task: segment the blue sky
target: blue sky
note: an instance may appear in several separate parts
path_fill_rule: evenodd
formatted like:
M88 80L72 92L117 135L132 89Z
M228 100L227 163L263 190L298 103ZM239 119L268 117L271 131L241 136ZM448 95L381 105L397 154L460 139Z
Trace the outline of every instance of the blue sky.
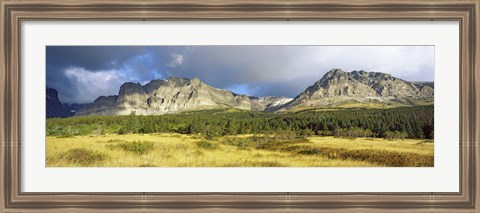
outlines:
M167 79L172 76L190 78L197 77L211 86L223 89L228 89L239 94L244 94L256 96L281 96L294 97L313 83L321 79L325 73L334 68L339 68L345 71L362 70L388 73L405 80L416 81L434 81L434 46L428 46L47 46L46 78L47 86L58 89L60 100L65 103L87 103L91 102L101 95L116 95L120 86L125 82L136 82L144 84L154 79Z

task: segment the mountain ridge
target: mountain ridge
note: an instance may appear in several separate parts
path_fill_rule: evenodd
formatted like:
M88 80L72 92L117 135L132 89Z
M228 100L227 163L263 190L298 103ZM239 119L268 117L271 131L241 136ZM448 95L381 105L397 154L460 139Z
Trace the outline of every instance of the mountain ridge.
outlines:
M394 77L392 75L379 72L368 72L361 70L359 71L355 70L350 72L346 72L340 69L333 69L328 72L319 80L298 95L290 102L284 105L281 110L288 110L300 106L304 107L323 106L336 105L342 102L355 101L361 103L366 103L377 102L387 104L396 104L413 105L410 100L420 100L433 99L434 93L434 89L427 85L421 84L417 84Z
M91 104L77 111L76 116L89 115L121 115L130 114L133 110L137 114L143 114L143 115L172 113L191 110L197 110L219 108L233 108L249 110L257 110L262 111L267 108L275 106L273 102L281 101L287 102L281 99L291 100L281 97L252 98L246 95L242 95L226 90L215 88L196 78L189 79L185 78L172 77L167 80L159 79L153 80L144 85L138 83L126 82L120 86L118 95L110 96L100 96Z
M410 106L418 103L427 104L432 104L434 95L433 82L409 82L385 73L376 72L356 71L346 72L340 69L332 69L321 78L294 98L289 98L281 96L275 96L259 97L237 94L231 91L213 87L195 77L191 79L186 78L172 77L168 79L155 79L143 85L139 83L126 82L120 86L118 94L109 96L100 96L93 102L77 110L74 116L95 115L125 115L133 112L144 115L153 115L195 110L226 108L271 112L284 111L305 107L322 107L335 106L347 103L370 104L374 102L386 105L399 106Z

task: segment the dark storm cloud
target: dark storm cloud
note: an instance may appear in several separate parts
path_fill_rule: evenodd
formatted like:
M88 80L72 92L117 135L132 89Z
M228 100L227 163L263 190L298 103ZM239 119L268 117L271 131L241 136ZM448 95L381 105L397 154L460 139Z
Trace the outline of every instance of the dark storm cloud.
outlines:
M47 54L47 66L53 63L59 65L79 66L92 71L96 71L96 70L112 68L138 55L142 55L146 52L146 48L141 46L49 46L46 48Z
M90 88L81 88L84 86L89 86L79 83L83 80L90 80L87 78L83 79L79 76L68 75L68 70L83 69L93 74L97 72L100 74L106 70L111 70L116 69L130 59L145 52L145 47L137 47L131 46L127 47L117 46L119 47L99 46L46 46L46 52L47 86L55 88L59 91L59 95L61 100L68 103L77 102L83 103L90 102L96 98L97 94L90 94L86 92L92 89L96 89L96 87ZM105 91L97 91L101 96L105 92L111 92L112 89ZM118 83L107 81L102 83L110 83L116 87ZM91 79L94 85L102 81L96 82L99 79ZM97 75L97 77L106 77L101 75Z
M172 76L192 78L197 77L215 87L232 90L237 93L259 96L276 95L293 97L318 80L328 71L333 68L340 68L346 71L361 70L383 72L408 80L433 80L434 76L433 47L429 46L149 46L145 47L129 46L109 47L87 46L53 46L47 48L47 85L58 89L62 102L90 102L100 95L112 95L117 93L120 85L126 81L145 83L153 79L166 78Z

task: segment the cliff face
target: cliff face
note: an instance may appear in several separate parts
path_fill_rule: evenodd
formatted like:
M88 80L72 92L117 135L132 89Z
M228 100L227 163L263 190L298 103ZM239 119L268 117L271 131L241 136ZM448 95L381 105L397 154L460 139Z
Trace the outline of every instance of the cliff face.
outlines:
M383 103L402 103L406 105L413 105L411 100L424 100L433 102L434 90L429 84L417 84L400 79L384 73L359 71L345 72L339 69L333 69L325 74L322 78L313 85L309 87L292 101L284 105L281 109L290 109L302 106L306 107L334 105L347 101L353 101L361 103L366 103L372 101Z
M143 86L139 84L127 82L121 85L118 96L100 97L91 104L79 110L75 115L122 115L129 114L134 111L137 114L161 114L192 110L219 108L226 108L251 109L250 97L243 95L238 95L229 91L215 88L208 85L196 78L191 79L179 78L171 78L168 80L154 80Z
M60 101L58 97L58 93L56 89L47 87L46 90L46 118L50 118L59 117L61 118L70 116L71 115L68 110L65 109Z

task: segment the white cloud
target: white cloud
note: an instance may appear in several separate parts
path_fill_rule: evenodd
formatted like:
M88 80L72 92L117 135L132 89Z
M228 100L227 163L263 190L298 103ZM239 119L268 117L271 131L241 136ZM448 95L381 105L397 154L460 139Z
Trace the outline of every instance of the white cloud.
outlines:
M184 61L184 56L179 54L174 54L174 53L170 55L170 57L171 59L169 64L167 65L172 68L182 65Z
M330 47L324 47L321 49L312 49L303 53L306 63L311 62L316 62L306 66L321 68L325 70L333 68L341 68L347 71L358 70L362 69L366 71L372 71L388 73L401 78L406 78L406 80L433 80L434 68L434 46L342 46L334 46Z
M121 75L119 71L114 70L110 70L98 71L93 72L80 67L73 67L65 70L65 74L72 84L72 88L79 88L78 95L75 95L72 100L64 100L67 102L72 102L81 103L92 102L98 97L102 95L114 95L118 94L118 90L123 83L130 80L128 77Z

